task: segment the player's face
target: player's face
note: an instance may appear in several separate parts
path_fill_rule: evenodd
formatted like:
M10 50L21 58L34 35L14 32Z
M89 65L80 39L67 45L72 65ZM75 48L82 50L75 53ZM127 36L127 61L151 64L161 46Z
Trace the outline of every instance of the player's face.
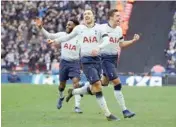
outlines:
M120 13L119 12L115 12L112 18L111 18L115 25L120 25Z
M90 10L86 10L84 13L84 21L86 24L90 24L91 23L94 21L94 16L92 11Z
M72 31L75 26L73 22L72 21L68 21L66 27L66 32L69 33Z

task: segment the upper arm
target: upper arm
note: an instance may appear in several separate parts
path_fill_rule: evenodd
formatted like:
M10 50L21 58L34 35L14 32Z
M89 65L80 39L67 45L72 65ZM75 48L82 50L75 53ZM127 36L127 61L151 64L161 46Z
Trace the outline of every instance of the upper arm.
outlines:
M72 31L72 32L64 36L60 37L54 40L57 42L64 42L69 40L78 35L79 31L79 27L77 25Z
M50 33L49 38L51 39L55 39L59 37L62 37L64 34L64 32L59 32L57 33Z
M104 25L99 25L99 27L101 34L101 38L107 37L108 35L106 28Z
M100 29L99 27L101 34L100 34L102 42L99 46L99 48L103 48L107 46L109 43L109 38L106 28L102 25L100 25Z
M53 33L49 33L48 31L43 28L42 27L41 31L44 35L46 37L50 39L54 39L58 38L58 37L63 35L64 32Z

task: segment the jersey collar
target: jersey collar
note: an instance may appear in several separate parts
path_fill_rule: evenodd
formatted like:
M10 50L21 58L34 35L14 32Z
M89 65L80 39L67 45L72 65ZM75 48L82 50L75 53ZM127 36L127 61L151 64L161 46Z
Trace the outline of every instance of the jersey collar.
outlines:
M116 29L112 27L109 23L110 22L107 23L110 28L114 29Z
M87 27L89 26L85 25L87 28L93 28L96 24L95 22L94 25L91 27Z

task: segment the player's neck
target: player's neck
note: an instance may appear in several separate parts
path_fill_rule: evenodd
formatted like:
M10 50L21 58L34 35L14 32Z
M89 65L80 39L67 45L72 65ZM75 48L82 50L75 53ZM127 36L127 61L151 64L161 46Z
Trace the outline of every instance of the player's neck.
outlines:
M111 28L116 28L117 26L113 23L111 22L113 21L109 21L108 24Z
M90 28L94 27L95 23L91 22L93 23L87 24L85 25L89 28Z

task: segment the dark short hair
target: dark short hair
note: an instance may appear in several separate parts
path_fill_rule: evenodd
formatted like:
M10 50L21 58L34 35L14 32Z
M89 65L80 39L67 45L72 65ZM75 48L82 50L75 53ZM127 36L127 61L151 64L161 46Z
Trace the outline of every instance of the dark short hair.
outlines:
M76 25L74 26L79 25L79 21L76 19L71 19L67 21L71 21Z
M113 16L114 16L114 13L119 11L116 9L111 9L108 13L108 19Z

